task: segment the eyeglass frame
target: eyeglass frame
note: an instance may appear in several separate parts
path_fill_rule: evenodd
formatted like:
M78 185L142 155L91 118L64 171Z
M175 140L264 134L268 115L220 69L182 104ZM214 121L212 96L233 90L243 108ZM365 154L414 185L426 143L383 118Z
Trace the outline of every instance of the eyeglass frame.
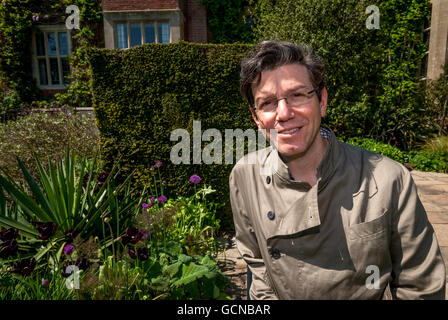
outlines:
M275 102L275 113L277 110L279 101L285 99L286 104L289 105L288 98L286 97L281 97L283 98L276 99ZM317 91L320 89L318 88L316 88L314 89L305 93L308 95L310 95L312 93L316 93L317 95ZM255 111L260 110L257 106L256 107L254 102L253 108ZM299 106L303 104L298 105Z

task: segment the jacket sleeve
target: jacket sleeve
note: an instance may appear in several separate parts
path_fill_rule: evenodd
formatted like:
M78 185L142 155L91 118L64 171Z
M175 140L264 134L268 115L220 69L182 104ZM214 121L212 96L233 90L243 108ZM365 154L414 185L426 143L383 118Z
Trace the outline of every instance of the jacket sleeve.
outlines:
M250 299L254 300L269 299L273 300L278 299L273 290L266 281L266 268L262 257L260 251L256 236L244 204L244 200L235 180L235 170L233 170L229 178L230 198L233 215L236 234L236 245L239 252L252 272L252 282L249 293Z
M416 187L410 174L404 167L401 182L398 186L401 190L398 197L396 214L392 219L391 251L392 265L392 280L390 284L391 292L394 299L445 299L446 273L445 265L438 244L433 228L428 219L424 208L418 196Z

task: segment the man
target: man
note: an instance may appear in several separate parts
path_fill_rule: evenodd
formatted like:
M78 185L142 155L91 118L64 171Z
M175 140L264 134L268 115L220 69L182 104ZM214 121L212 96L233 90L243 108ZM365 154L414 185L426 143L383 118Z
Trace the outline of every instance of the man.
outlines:
M241 92L250 104L252 116L259 129L266 129L266 136L273 146L256 152L258 163L250 164L247 156L239 161L233 169L230 178L230 196L236 232L237 248L252 272L251 299L382 299L388 284L394 299L445 299L445 267L433 229L418 196L410 173L401 164L363 149L339 142L331 130L321 127L321 118L325 116L327 108L327 92L325 86L324 63L307 48L285 42L265 41L242 63L241 78Z

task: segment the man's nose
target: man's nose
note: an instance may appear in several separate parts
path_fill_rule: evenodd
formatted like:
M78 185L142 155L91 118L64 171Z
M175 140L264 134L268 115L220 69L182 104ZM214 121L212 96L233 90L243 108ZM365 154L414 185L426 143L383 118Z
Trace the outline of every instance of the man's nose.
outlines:
M288 120L290 117L291 119L292 110L288 107L287 100L286 98L282 98L278 100L277 113L277 118L280 120Z

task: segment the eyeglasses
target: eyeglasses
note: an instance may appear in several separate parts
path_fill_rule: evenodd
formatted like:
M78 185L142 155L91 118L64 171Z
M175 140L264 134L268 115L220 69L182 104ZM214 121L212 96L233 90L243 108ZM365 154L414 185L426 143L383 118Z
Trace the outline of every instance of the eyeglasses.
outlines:
M255 109L261 113L266 115L275 113L277 109L279 101L285 99L287 105L293 107L297 107L301 105L306 104L311 98L313 93L317 92L317 89L312 89L314 90L308 91L300 90L293 92L285 97L277 99L273 99L261 100L258 106L255 106Z

